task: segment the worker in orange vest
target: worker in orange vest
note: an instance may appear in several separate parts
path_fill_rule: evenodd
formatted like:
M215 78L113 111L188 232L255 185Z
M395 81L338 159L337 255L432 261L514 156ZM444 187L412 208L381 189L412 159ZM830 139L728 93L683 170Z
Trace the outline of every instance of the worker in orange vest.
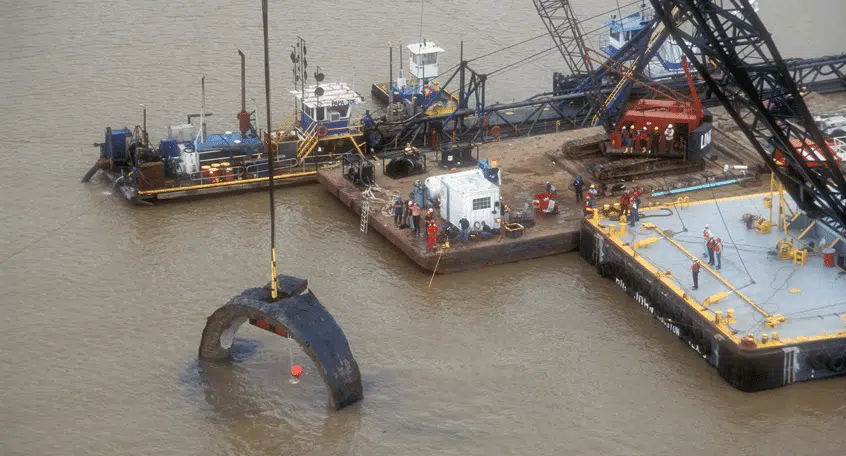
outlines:
M704 227L703 233L705 248L705 250L703 254L703 258L708 257L709 255L709 241L713 236L713 234L710 229L710 224L706 224Z
M716 269L719 270L721 269L721 253L723 246L721 239L722 238L717 238L715 242L714 251L716 258Z
M697 290L698 288L698 282L699 274L701 266L700 261L699 259L695 259L691 267L692 272L692 276L694 285L693 286L693 290Z
M708 241L708 249L709 265L714 266L715 264L715 256L717 244L716 239L712 237Z

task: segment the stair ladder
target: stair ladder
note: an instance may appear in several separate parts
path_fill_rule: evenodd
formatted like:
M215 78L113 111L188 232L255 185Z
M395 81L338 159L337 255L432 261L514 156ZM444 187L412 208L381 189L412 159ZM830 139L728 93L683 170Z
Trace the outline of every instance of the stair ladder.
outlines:
M320 139L317 133L318 126L318 122L314 122L304 131L303 138L298 145L297 150L297 155L298 165L302 165L303 161L312 153Z
M360 231L366 234L368 229L369 215L369 204L365 201L361 206L361 212Z

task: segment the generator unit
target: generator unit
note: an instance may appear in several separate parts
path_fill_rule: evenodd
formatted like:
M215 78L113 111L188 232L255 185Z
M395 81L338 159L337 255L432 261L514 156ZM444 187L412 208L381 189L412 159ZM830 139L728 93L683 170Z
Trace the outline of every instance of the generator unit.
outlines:
M342 163L342 171L345 177L358 186L368 186L375 185L375 168L372 162L357 154L348 153L344 155Z
M465 144L447 144L440 147L438 152L439 158L439 163L446 168L457 168L476 165L477 161L473 155L473 143L469 143Z

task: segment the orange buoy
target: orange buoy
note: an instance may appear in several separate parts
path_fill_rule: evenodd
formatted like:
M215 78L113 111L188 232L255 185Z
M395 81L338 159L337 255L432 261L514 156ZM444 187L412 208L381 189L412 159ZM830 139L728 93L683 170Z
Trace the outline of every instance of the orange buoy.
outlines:
M303 370L301 366L296 364L292 366L291 371L291 375L295 377L300 377L303 371Z

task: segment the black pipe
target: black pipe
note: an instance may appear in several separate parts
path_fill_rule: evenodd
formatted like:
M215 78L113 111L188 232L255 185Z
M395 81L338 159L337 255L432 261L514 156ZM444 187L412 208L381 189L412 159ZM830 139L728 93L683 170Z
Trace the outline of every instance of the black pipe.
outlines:
M81 181L81 183L86 183L90 181L90 180L96 173L100 168L100 164L98 163L97 163L85 174Z

